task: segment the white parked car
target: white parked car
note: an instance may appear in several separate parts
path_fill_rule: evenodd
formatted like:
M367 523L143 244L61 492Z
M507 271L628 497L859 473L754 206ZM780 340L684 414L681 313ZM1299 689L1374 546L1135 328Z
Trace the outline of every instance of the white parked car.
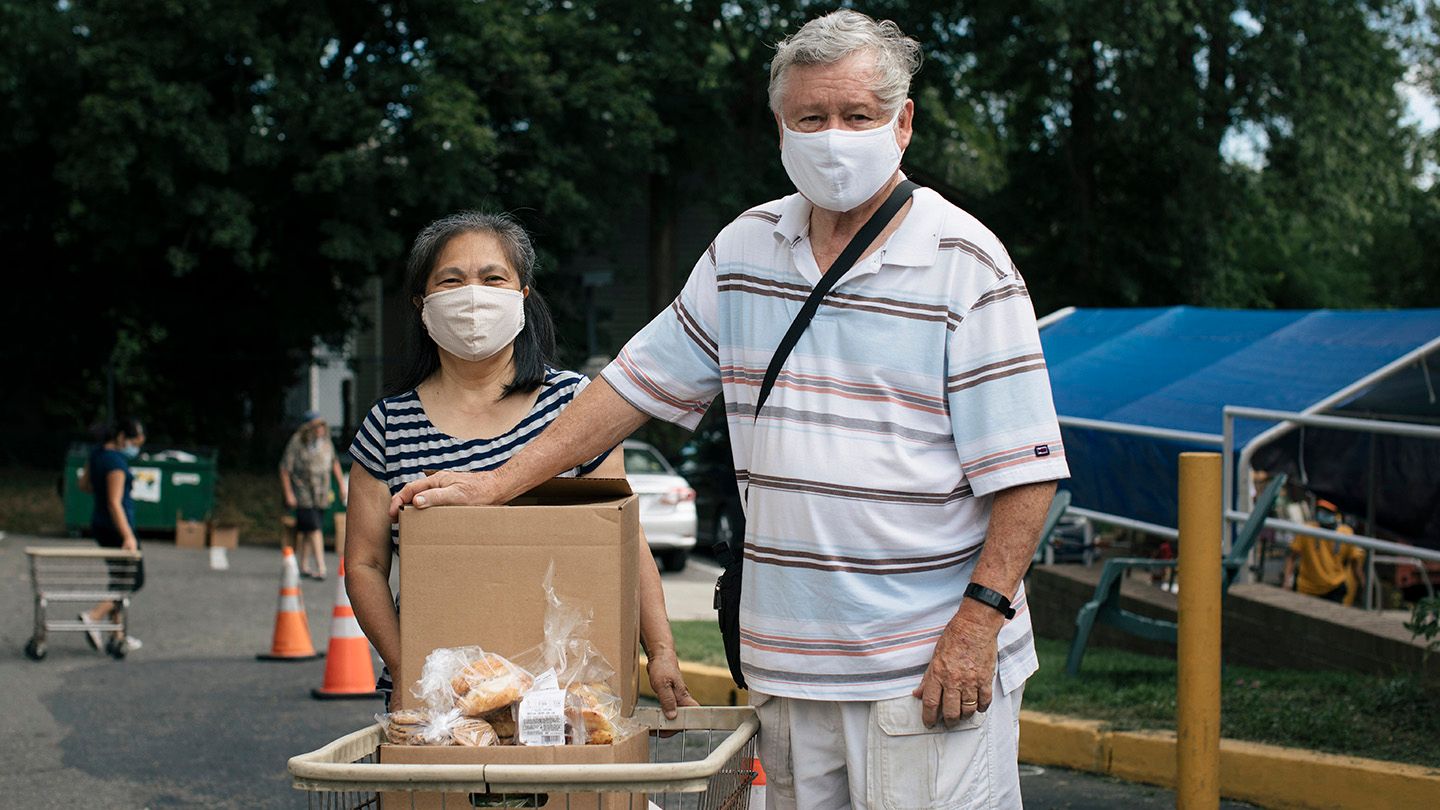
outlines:
M667 571L680 571L685 567L691 550L695 546L697 522L694 490L653 446L640 441L626 440L623 444L624 462L631 488L639 496L640 520L651 550Z

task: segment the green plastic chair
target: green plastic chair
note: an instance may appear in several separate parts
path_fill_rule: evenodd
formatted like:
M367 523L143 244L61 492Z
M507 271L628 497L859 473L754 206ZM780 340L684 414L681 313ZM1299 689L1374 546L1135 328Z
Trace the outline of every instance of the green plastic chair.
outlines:
M1078 674L1091 631L1097 621L1133 635L1156 641L1175 643L1177 636L1177 622L1147 617L1120 608L1120 588L1125 572L1133 568L1175 567L1178 561L1143 558L1113 558L1106 560L1092 599L1082 606L1076 617L1076 631L1067 660L1066 672L1070 677ZM1222 597L1241 572L1287 477L1281 474L1274 477L1255 502L1249 517L1239 531L1228 555L1222 559Z

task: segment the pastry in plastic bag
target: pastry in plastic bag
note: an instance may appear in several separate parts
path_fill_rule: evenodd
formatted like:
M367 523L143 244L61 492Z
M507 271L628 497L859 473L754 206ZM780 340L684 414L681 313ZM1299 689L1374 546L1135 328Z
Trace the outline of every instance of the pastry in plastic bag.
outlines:
M453 729L463 719L458 711L437 712L425 709L399 711L388 714L376 715L376 719L383 725L387 742L399 745L448 745L453 743Z
M488 652L477 646L434 649L427 657L412 693L434 711L439 712L457 708L467 716L480 717L517 701L534 680L530 674L503 656Z
M501 744L507 744L507 740L513 741L516 736L518 729L513 707L508 706L484 715L483 719L490 724L501 741Z
M469 717L463 717L454 723L450 730L453 744L463 746L475 747L499 745L500 741L498 736L491 724L482 719Z
M616 738L615 721L621 717L621 699L604 683L598 682L574 683L567 688L567 704L578 709L577 731L583 728L583 744L612 744ZM582 736L577 732L576 737Z
M386 740L394 745L414 745L423 744L420 739L423 727L428 723L429 713L423 710L403 710L386 714L376 715L376 719L383 727Z
M453 677L451 683L456 696L455 704L466 716L479 717L508 706L520 700L524 691L530 688L534 678L502 656L491 653L487 653L468 664Z

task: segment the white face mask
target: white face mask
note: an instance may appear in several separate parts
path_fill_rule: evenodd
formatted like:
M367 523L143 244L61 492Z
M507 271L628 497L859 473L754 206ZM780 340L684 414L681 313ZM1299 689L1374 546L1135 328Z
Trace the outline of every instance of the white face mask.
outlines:
M465 360L476 361L491 357L511 343L524 327L523 293L512 289L481 285L466 285L460 288L437 292L425 297L422 306L422 320L431 338L443 349Z
M843 212L855 209L875 195L899 168L902 152L895 136L899 112L887 125L867 130L857 131L834 128L818 132L802 133L784 127L781 153L783 165L796 188L814 205L827 210Z

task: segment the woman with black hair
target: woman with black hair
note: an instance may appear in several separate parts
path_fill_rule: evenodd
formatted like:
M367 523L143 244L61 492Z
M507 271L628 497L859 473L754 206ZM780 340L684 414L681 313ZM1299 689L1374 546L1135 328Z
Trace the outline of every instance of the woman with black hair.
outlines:
M407 259L407 287L411 307L407 365L392 394L376 403L362 423L350 448L355 464L351 470L345 555L347 591L359 624L386 664L377 686L389 698L400 649L398 607L388 584L393 553L398 553L398 526L392 525L388 513L391 497L409 482L435 470L488 470L499 466L542 432L590 381L582 375L549 366L555 350L555 330L548 308L534 285L535 252L528 233L508 215L464 212L433 222L418 235ZM648 654L650 679L665 708L693 704L680 675L657 568L642 535L639 572L642 641ZM622 454L607 453L568 472L578 476L625 477Z
M124 418L105 428L90 456L80 483L81 488L92 493L94 503L90 531L102 548L138 551L140 547L134 529L135 508L131 493L134 478L129 462L137 457L146 437L142 424L134 418ZM143 559L132 565L127 562L110 565L112 581L127 590L138 591L144 584ZM85 625L97 624L115 617L118 607L115 601L104 601L88 611L80 613L78 618ZM140 639L117 630L114 643L125 644L128 652L142 647ZM102 640L99 629L87 630L86 638L93 648L100 649Z

